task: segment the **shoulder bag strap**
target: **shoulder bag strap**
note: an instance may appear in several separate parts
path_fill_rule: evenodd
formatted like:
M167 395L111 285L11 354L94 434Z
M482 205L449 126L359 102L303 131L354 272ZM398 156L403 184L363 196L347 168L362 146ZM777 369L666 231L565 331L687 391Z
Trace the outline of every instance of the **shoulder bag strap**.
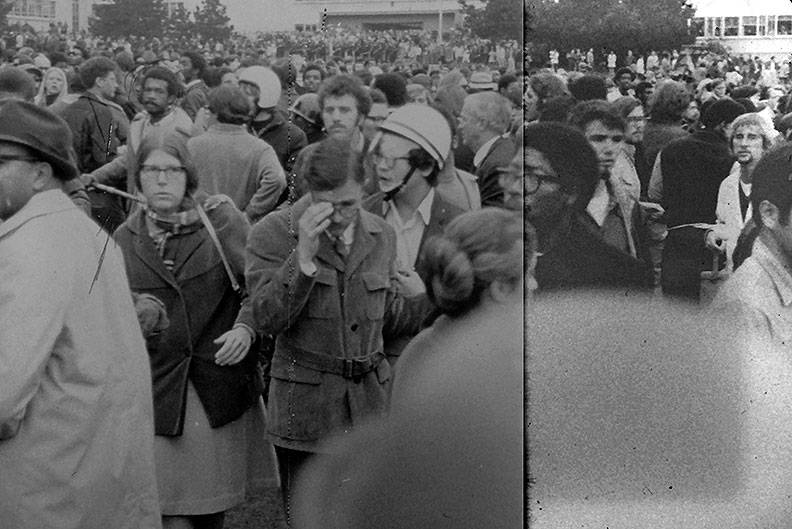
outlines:
M215 246L218 251L232 287L237 294L242 294L242 289L233 272L215 230L201 204L196 200L196 209L202 222L206 228Z

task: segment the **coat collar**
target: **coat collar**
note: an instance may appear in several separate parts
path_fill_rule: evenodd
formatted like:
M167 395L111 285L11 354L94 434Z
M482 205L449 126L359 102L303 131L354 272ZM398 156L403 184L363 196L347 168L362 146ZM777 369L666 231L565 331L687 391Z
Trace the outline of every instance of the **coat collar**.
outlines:
M764 228L755 242L751 255L760 265L765 271L773 283L777 291L782 304L785 306L792 304L792 267L783 256L783 253L774 237Z
M153 242L148 234L145 218L145 213L142 209L138 209L126 222L125 225L133 235L133 250L139 259L163 280L173 288L177 290L179 289L176 278L165 266L155 247ZM191 255L204 241L204 237L187 237L185 243L190 247L184 248L184 255Z
M11 233L32 219L60 212L74 209L78 209L62 191L58 189L54 189L33 195L26 205L5 221L0 223L0 239Z

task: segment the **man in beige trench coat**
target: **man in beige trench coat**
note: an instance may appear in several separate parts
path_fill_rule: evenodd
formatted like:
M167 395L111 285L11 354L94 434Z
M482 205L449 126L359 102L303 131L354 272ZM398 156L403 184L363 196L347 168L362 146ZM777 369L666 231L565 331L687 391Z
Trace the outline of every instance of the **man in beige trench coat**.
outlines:
M118 249L104 232L68 199L62 190L62 182L77 175L70 150L71 134L66 123L50 112L26 102L9 101L0 106L0 527L19 529L158 529L160 522L153 458L153 410L148 357Z

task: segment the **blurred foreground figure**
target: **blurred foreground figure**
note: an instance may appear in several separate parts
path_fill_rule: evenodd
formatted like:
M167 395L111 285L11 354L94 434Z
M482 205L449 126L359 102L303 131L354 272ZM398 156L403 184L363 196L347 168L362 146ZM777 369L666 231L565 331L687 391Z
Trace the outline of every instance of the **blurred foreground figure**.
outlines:
M444 314L410 343L397 363L391 412L387 420L364 427L360 432L327 444L327 453L317 457L306 469L296 495L295 527L332 529L429 527L436 529L521 528L524 515L523 490L523 320L524 287L532 288L532 244L527 244L527 276L523 278L523 222L519 215L497 208L486 208L458 216L449 224L444 236L430 239L423 254L421 272L426 281L428 295Z
M105 233L69 200L61 189L61 182L78 176L71 153L71 132L64 121L42 108L26 102L8 101L0 109L0 326L0 526L18 529L61 528L65 529L158 528L160 524L153 456L153 414L149 362L124 271L121 254Z
M788 348L752 331L740 314L727 306L709 314L667 299L610 292L566 294L538 300L527 322L528 423L529 525L533 528L583 527L636 528L706 528L787 527L792 509L792 369Z

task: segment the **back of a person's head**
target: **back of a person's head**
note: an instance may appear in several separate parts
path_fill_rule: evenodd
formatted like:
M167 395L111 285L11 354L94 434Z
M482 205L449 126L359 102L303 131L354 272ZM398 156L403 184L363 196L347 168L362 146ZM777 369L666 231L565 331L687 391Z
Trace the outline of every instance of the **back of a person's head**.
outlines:
M206 61L202 55L196 51L184 51L181 55L189 59L192 65L192 68L198 72L198 76L199 78L207 67Z
M539 116L538 120L542 122L552 122L567 123L570 110L576 105L577 101L570 95L561 95L539 102L538 107Z
M540 101L569 94L569 92L565 83L559 76L551 72L539 72L529 77L528 81L532 89Z
M457 216L447 227L443 235L428 240L419 260L419 273L425 282L428 297L442 312L451 316L458 316L478 306L491 284L496 281L516 287L523 277L523 222L520 216L502 208L486 208ZM533 239L526 247L530 255L526 255L526 262L531 262L535 244Z
M756 105L749 99L744 97L734 98L734 101L741 105L743 108L745 113L753 113L757 111Z
M397 73L385 73L375 76L372 86L380 90L385 94L388 101L388 105L392 107L397 107L402 106L407 103L408 97L406 88L407 83L404 77Z
M684 84L676 81L665 80L658 83L652 95L649 100L649 116L652 123L659 124L673 124L680 121L691 100L691 96Z
M333 137L329 137L319 142L309 159L305 179L308 189L312 191L328 191L336 189L344 185L348 180L352 180L362 185L365 178L362 162L362 155L356 151L348 140Z
M501 95L492 91L486 91L468 95L466 98L464 105L472 111L475 117L479 119L486 127L489 130L497 133L502 134L508 130L511 123L511 106L509 101Z
M569 91L577 101L600 100L606 100L607 96L607 89L604 77L594 74L586 74L577 79L569 84Z
M735 120L740 115L745 113L745 108L737 102L729 98L724 98L716 101L709 105L702 111L701 122L706 129L714 129L721 124L728 124Z
M11 66L4 66L0 68L0 99L18 99L31 102L34 100L36 93L36 88L32 77L19 68Z
M244 124L248 121L251 109L250 101L241 89L235 86L221 85L211 90L208 99L209 110L214 114L220 123L233 124L239 125Z
M93 87L97 78L103 77L110 73L115 71L117 67L116 63L112 60L106 57L98 56L100 57L93 57L82 64L79 69L79 73L83 85L88 89Z
M438 89L434 96L434 102L444 107L456 116L459 116L465 99L467 95L466 91L460 85L450 85Z
M554 122L543 122L526 125L523 131L523 142L525 149L534 149L545 157L555 173L562 190L566 193L578 197L571 207L577 210L583 210L589 202L599 181L599 168L597 156L582 132L568 125Z

